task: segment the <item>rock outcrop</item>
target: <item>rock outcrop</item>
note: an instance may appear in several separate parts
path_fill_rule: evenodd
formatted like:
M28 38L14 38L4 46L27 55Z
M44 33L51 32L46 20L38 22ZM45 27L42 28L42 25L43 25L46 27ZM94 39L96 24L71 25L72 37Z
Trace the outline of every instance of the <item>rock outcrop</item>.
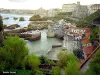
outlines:
M12 24L14 25L7 26L6 29L14 29L20 27L20 25L16 24Z

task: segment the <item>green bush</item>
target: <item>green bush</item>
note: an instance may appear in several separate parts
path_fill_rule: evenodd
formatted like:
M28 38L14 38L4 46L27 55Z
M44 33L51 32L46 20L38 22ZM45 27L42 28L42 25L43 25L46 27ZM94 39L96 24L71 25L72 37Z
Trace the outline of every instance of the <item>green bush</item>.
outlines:
M52 60L50 60L44 56L40 56L42 57L39 57L41 64L50 64L54 65L56 63Z
M37 70L37 72L36 70L34 75L44 75L42 71Z
M4 39L3 46L0 51L0 60L1 58L3 63L3 61L7 62L8 65L5 66L9 68L7 69L14 68L19 68L20 67L21 68L22 63L23 65L22 61L28 53L28 47L27 49L26 44L24 40L20 39L21 38L14 36L16 37L8 37L5 41Z
M48 64L48 59L46 57L42 56L40 57L39 57L41 64Z
M57 54L58 62L59 63L57 63L59 67L64 68L62 67L66 66L68 59L68 53L66 51L62 51Z
M0 16L0 46L2 46L2 43L4 39L3 32L3 25L2 16Z
M57 66L53 67L52 66L51 75L61 75L61 69Z
M82 73L81 73L77 64L77 62L71 61L72 60L68 61L67 66L65 66L64 71L65 71L65 75L82 75Z
M0 17L0 31L4 30L3 29L3 24L2 17Z
M66 75L82 75L79 69L78 62L78 61L77 57L72 54L73 53L67 53L66 51L62 51L57 55L58 59L58 65L61 69L62 70L64 71L60 73L62 73L62 75L63 75L63 73Z
M41 21L42 20L40 16L41 15L34 15L28 20L33 21Z
M90 63L89 68L87 71L87 75L100 75L100 48L96 53L93 59Z
M26 70L28 68L32 69L32 70L37 70L40 64L40 61L39 58L33 54L28 55L24 60L23 62L25 63L23 65L24 68L26 67ZM25 67L24 66L25 66Z
M99 37L99 33L100 35L99 31L99 27L93 26L95 27L91 27L91 33L90 38L91 42L94 42L94 40L100 40Z

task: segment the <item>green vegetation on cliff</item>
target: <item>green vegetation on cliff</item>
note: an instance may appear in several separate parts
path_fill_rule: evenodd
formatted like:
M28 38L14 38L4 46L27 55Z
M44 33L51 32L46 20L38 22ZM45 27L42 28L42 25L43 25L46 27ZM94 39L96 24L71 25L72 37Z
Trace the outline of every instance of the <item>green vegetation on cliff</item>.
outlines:
M69 19L65 17L70 17L72 14L72 12L61 12L59 13L52 18L53 21L58 21L62 19L69 21L71 19Z
M28 20L33 21L41 21L41 19L40 15L35 15L33 16Z
M76 26L79 27L87 27L92 26L90 25L94 22L92 21L96 19L96 18L100 18L100 10L98 10L92 14L88 16L83 19L80 19L77 23L76 21Z
M95 55L89 66L89 69L87 71L87 75L100 75L100 50L98 50Z

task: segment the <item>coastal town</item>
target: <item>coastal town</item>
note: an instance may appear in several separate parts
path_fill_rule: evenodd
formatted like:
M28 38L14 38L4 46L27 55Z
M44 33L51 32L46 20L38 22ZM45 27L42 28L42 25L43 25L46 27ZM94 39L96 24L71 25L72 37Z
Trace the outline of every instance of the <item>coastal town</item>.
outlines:
M2 74L6 74L6 73L10 75L10 71L16 73L13 75L100 75L100 24L100 4L97 4L83 5L78 1L75 3L62 4L62 8L50 9L46 10L42 8L42 7L36 10L32 10L26 9L28 10L18 9L10 9L0 8L0 75Z

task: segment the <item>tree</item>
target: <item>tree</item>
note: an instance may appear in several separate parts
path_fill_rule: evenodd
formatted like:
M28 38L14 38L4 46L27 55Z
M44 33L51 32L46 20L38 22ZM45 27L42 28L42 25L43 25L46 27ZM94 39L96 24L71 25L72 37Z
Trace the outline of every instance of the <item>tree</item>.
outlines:
M16 37L9 37L5 40L4 40L2 49L0 51L0 59L2 59L2 62L6 62L7 66L6 64L6 69L9 68L7 69L16 68L21 68L22 64L23 64L22 61L28 53L28 47L27 49L26 44L24 40L20 39L21 38L14 36Z
M2 21L2 16L0 14L0 18Z
M34 75L44 75L42 71L37 70Z
M41 64L53 64L54 66L55 62L52 60L50 60L44 56L40 56L42 57L39 57Z
M60 52L59 52L57 56L58 60L58 66L60 66L62 68L66 66L67 66L68 62L70 61L74 61L74 62L78 60L76 56L75 56L71 53L67 53L67 51L62 51Z
M2 16L0 16L0 33L3 29L3 25Z
M40 65L40 61L38 57L33 54L31 54L27 56L24 60L25 66L26 68L29 67L34 71L37 70L39 65Z
M47 64L48 63L48 59L46 57L42 56L38 59L40 59L41 64Z
M5 56L5 54L4 56L5 52L3 48L1 46L0 48L0 72L1 72L5 69L5 65L6 65L4 61L3 61Z
M61 51L58 55L58 64L59 62L58 66L60 66L60 68L64 70L64 74L67 75L82 75L79 69L78 61L77 57L72 54L73 53L68 53L65 51Z
M56 15L60 15L71 16L72 14L72 12L61 12Z
M87 75L100 75L100 50L98 50L95 55L93 59L90 63L89 68L87 71Z
M89 24L85 22L86 21L82 19L77 22L75 22L76 26L79 27L89 27Z
M98 10L92 14L84 18L88 23L92 23L94 19L99 18L100 18L100 9Z
M78 65L76 61L68 61L67 67L64 68L65 74L66 75L82 75L82 74L79 69Z
M52 68L51 75L61 75L61 71L59 67L57 66L53 67Z
M72 12L61 12L59 13L52 18L53 21L58 21L62 19L69 21L72 21L66 17L70 17L72 14Z
M62 68L67 65L68 57L68 53L66 51L62 51L57 54L58 62L58 66Z
M100 18L100 10L97 10L97 11L90 15L85 17L86 18L79 20L80 21L76 22L76 26L79 27L89 27L93 21L94 19L99 18Z
M0 46L1 46L4 38L3 37L3 25L2 16L0 16Z
M82 50L78 49L74 50L73 51L73 52L76 57L80 59L81 58L83 58L83 54Z
M90 38L91 42L94 42L94 40L99 40L99 27L94 26L92 27L91 28L91 33Z

